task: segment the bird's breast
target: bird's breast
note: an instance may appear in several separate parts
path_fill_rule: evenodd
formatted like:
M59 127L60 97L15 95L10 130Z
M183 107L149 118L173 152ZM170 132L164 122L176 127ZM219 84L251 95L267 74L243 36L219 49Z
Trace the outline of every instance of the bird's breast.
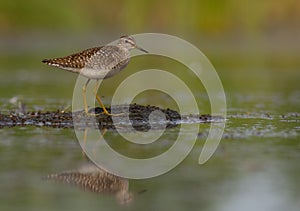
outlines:
M81 69L80 74L86 77L95 79L99 79L108 78L113 76L125 68L128 64L130 60L130 55L128 50L124 49L116 48L116 47L112 49L108 47L112 47L111 46L107 46L107 47L99 50L94 56L90 57L85 66Z

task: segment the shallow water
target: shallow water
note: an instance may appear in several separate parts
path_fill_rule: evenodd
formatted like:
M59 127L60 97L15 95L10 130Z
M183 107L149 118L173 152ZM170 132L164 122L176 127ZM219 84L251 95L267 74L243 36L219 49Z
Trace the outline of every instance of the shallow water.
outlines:
M191 153L182 163L168 173L155 178L140 180L129 180L129 189L135 197L127 207L133 210L189 210L193 209L218 210L299 210L300 185L300 123L300 88L298 82L299 74L296 70L283 74L279 71L272 73L268 70L253 70L253 74L245 76L239 72L231 73L224 71L219 74L223 81L227 99L228 113L225 131L217 150L205 165L198 165L198 158L208 133L209 124L201 125L196 143ZM84 191L80 188L44 180L43 177L51 173L60 172L76 169L88 162L81 149L73 129L61 129L46 127L7 127L0 130L1 135L0 146L0 204L1 210L63 210L67 209L78 210L115 210L123 207L112 194L100 194ZM4 71L0 79L1 105L1 113L19 109L32 110L54 110L66 108L71 104L71 98L76 76L68 73L50 69L41 66L28 70L11 67L10 71ZM108 131L105 136L111 146L121 153L137 157L149 157L162 153L174 143L179 127L168 129L158 142L150 146L142 148L126 144L115 131ZM146 93L135 100L137 103L152 104L159 101L158 106L172 107L171 101L164 96ZM209 113L209 101L202 90L197 94L202 113ZM113 79L108 79L103 88L104 102L109 104ZM124 74L114 79L120 81ZM261 71L264 77L257 77Z

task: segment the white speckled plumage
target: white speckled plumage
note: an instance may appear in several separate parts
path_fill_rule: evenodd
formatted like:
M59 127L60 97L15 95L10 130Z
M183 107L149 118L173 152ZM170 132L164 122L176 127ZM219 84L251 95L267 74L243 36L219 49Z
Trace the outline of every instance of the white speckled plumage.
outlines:
M136 48L146 52L145 50L137 46L134 39L130 36L122 36L119 40L117 46L110 45L92 48L64 57L51 59L46 59L42 61L50 66L54 66L71 72L78 73L88 78L95 79L101 79L111 77L119 72L126 67L129 62L130 58L129 50Z

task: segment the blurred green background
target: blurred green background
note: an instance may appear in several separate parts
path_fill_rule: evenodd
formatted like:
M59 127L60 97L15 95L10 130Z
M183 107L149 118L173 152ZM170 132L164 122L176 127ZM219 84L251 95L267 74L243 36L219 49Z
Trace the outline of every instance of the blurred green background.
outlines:
M299 52L299 45L300 5L298 0L251 1L227 0L200 0L182 1L176 0L156 1L146 1L130 0L126 1L76 0L67 0L63 1L55 0L50 2L45 0L35 1L37 0L19 1L15 0L9 1L3 0L0 4L0 32L3 43L3 38L19 39L23 36L33 36L46 35L58 38L69 38L92 34L97 37L98 41L107 37L114 39L124 34L132 34L152 32L168 33L189 40L203 48L215 47L214 52L222 53L223 48L231 52L239 49L242 54L252 53L258 57L257 52L270 54L277 60L283 60L288 64ZM2 50L1 54L6 53Z
M204 0L193 0L186 2L178 0L167 0L162 2L157 0L147 1L129 0L125 1L77 0L66 0L64 1L54 0L50 2L45 0L37 1L33 0L23 1L18 1L1 1L1 33L16 33L40 30L45 31L59 30L71 32L84 32L99 31L103 32L112 31L116 32L120 31L131 34L150 31L152 32L157 31L169 33L187 34L191 33L221 36L227 35L238 36L260 36L284 31L294 33L298 32L300 3L296 0L251 1L225 0L216 0L212 1Z
M289 84L284 85L280 83L281 77L288 77L290 81L296 79L288 75L297 74L300 64L300 28L300 4L298 0L250 1L226 0L192 0L187 2L178 0L156 1L141 1L135 0L121 1L81 0L52 1L38 0L19 1L15 0L5 0L0 2L0 55L2 76L3 82L14 80L14 76L10 69L16 70L25 69L35 72L37 79L42 68L44 73L51 70L40 63L40 59L65 55L76 52L89 47L102 45L117 39L120 35L152 32L169 34L177 36L190 42L202 50L211 61L224 81L225 88L229 90L246 89L262 91L262 89L281 90L289 89ZM51 71L51 76L64 79L71 78L70 74ZM265 83L256 82L260 78ZM4 92L0 94L7 96Z

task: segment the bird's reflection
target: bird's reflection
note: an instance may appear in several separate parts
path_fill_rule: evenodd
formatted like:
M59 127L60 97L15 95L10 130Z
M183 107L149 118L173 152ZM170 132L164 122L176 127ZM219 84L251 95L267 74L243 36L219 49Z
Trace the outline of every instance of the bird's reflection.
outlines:
M122 205L126 205L130 204L133 200L133 193L129 192L129 183L128 179L116 176L107 172L99 168L95 165L90 163L83 165L77 169L58 173L53 173L46 176L46 179L61 182L65 184L71 184L79 187L86 191L94 192L100 194L109 194L114 195L118 203Z

